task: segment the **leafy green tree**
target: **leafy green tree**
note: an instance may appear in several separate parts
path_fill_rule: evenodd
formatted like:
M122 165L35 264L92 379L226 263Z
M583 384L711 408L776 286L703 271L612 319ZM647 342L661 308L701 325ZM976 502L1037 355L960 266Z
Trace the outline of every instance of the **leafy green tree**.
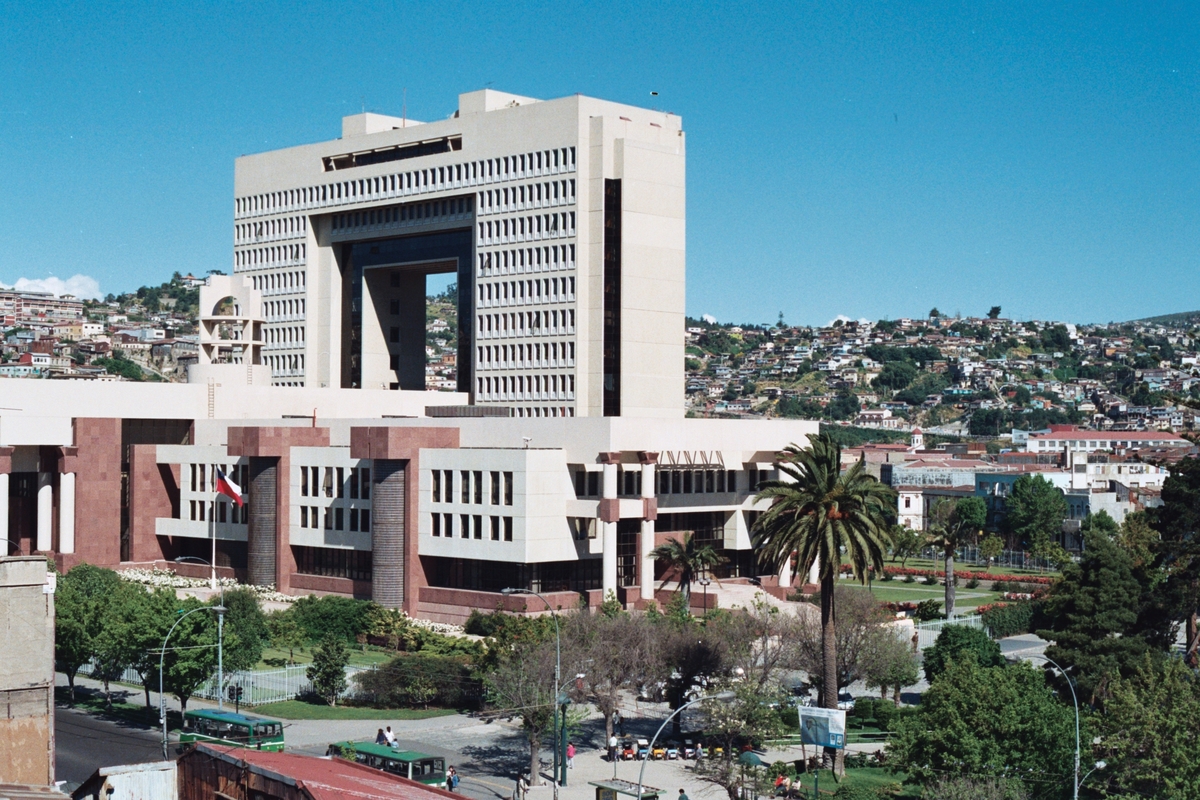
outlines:
M293 604L291 610L297 623L304 633L308 642L319 642L331 633L346 642L352 642L361 634L367 632L371 602L332 595L318 597L309 595L301 597Z
M900 559L902 567L906 565L907 560L918 555L921 549L923 540L920 534L907 526L899 525L893 525L891 531L891 539L892 543L891 552L893 561Z
M921 796L923 800L1028 800L1029 796L1020 778L981 778L954 776L935 780L925 786Z
M1200 458L1191 457L1180 460L1173 466L1162 490L1162 506L1154 511L1152 526L1158 533L1156 566L1167 578L1155 591L1158 602L1169 617L1186 625L1186 653L1192 666L1200 665L1200 627L1197 623L1197 610L1200 605L1200 538L1195 533L1200 530Z
M1018 541L1026 543L1037 556L1046 554L1051 543L1056 541L1062 530L1063 520L1068 516L1068 507L1062 491L1040 475L1022 475L1015 481L1005 506L1006 513L1005 526Z
M925 676L931 684L947 669L950 663L968 657L981 666L986 667L1002 666L1006 663L1002 654L998 643L991 639L984 630L963 625L947 625L941 630L934 644L926 650L923 658Z
M771 506L758 518L752 534L760 563L776 572L796 551L798 571L806 574L816 563L821 583L821 615L823 654L822 677L823 683L822 702L825 708L836 708L838 669L834 589L844 552L858 581L865 583L871 570L881 573L896 505L896 492L867 473L861 461L841 472L841 447L825 434L810 438L811 444L803 449L791 444L780 454L779 468L787 479L762 483L755 500L767 500ZM826 752L830 760L838 754Z
M1053 585L1036 615L1037 635L1053 643L1046 651L1047 656L1062 665L1075 683L1081 698L1095 701L1107 693L1106 684L1119 675L1130 676L1146 655L1157 649L1138 626L1141 608L1146 601L1142 587L1134 576L1131 555L1118 547L1108 534L1098 528L1084 531L1084 553L1079 563L1070 563L1065 566L1062 579ZM1060 689L1065 693L1068 687L1060 684Z
M55 599L56 627L55 656L57 667L66 674L71 698L73 702L75 677L82 666L90 662L95 652L95 638L101 630L101 612L106 598L121 581L115 572L88 564L80 564L63 576L59 582Z
M565 620L564 640L566 645L565 661L587 664L584 681L590 698L605 720L605 741L614 734L612 715L621 705L627 692L636 693L639 686L657 679L658 638L651 622L642 616L632 616L622 610L613 615L584 613L570 614Z
M861 410L861 404L857 397L851 392L843 389L826 407L826 414L830 419L837 420L851 419L859 414Z
M552 730L557 689L554 685L554 648L552 643L527 641L505 655L496 669L488 673L485 679L489 710L497 716L519 716L529 746L530 780L535 785L541 784L540 749L543 738Z
M1176 798L1180 800L1197 800L1200 796L1200 759L1196 758L1197 721L1200 717L1200 679L1177 658L1158 662L1146 657L1129 677L1114 680L1102 713L1096 716L1095 723L1100 742L1096 755L1106 761L1106 768L1096 774L1088 783L1102 785L1107 796Z
M225 591L223 601L227 610L224 623L224 669L229 672L253 669L261 660L265 642L270 640L270 632L257 595L248 588L236 588Z
M314 693L321 697L331 706L336 706L337 698L346 688L345 668L350 660L344 639L330 632L313 651L313 662L307 670L306 675L312 684Z
M295 650L305 645L306 638L303 631L297 622L290 606L288 609L272 612L265 617L270 640L273 647L288 651L288 663L295 664Z
M713 567L722 563L726 560L711 544L698 544L693 534L687 533L681 542L678 538L673 538L653 549L650 554L652 558L666 563L667 575L676 577L685 603L685 608L690 609L691 585ZM665 578L660 585L660 589L669 582L669 578Z
M902 719L888 749L893 764L924 784L942 775L981 778L1019 777L1045 791L1042 796L1069 796L1075 744L1073 709L1061 704L1046 684L1040 671L1025 663L1008 666L983 667L970 656L952 661L936 682L924 693L916 714Z
M968 425L968 430L971 435L978 436L999 435L1006 422L1004 411L1000 409L979 409L972 413Z
M982 539L979 546L979 551L980 555L986 558L989 567L1003 552L1004 547L1002 538L994 534L989 534Z
M904 361L896 361L886 363L874 381L875 385L884 387L899 391L905 388L916 378L918 371L914 365Z
M126 669L134 665L140 655L139 627L144 617L144 607L147 601L147 593L141 586L118 580L100 601L97 630L93 638L94 677L103 682L107 709L112 709L110 683L119 679Z
M991 307L987 315L988 319L992 319L993 320L998 319L1001 313L1001 306L997 305Z
M936 307L935 307L930 310L929 315L928 315L930 319L936 319L942 315Z
M702 780L720 787L726 791L729 800L739 800L742 796L741 788L747 778L739 760L740 748L736 746L739 741L760 742L779 735L783 730L780 720L757 689L744 683L713 687L734 692L734 699L727 701L706 701L700 705L704 720L704 729L708 738L722 747L722 755L701 759L696 762L695 775Z
M927 542L941 552L944 560L945 582L945 605L947 617L953 617L956 591L954 573L954 560L957 549L981 533L986 520L987 510L984 500L978 497L968 497L957 500L939 500L931 510L931 520Z
M182 620L171 635L164 658L163 682L164 690L174 695L180 701L181 711L185 712L188 699L216 672L217 660L217 625L216 614L209 611L191 614ZM181 617L194 609L204 608L205 604L194 598L187 598L177 604L177 614Z
M147 594L143 602L138 603L138 618L134 627L137 657L131 665L140 675L147 709L151 708L150 692L158 692L160 654L164 638L177 615L179 604L173 589L161 587Z
M872 637L870 649L863 656L862 672L867 688L879 688L881 698L886 698L888 689L893 689L893 699L896 706L900 705L902 688L916 684L920 678L917 657L909 643L898 636L890 629L885 629L882 636Z

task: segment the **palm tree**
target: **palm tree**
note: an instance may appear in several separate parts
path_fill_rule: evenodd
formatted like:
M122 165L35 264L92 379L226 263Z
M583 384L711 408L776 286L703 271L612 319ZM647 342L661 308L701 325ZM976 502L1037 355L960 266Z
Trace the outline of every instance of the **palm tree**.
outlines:
M968 497L957 501L939 500L930 511L929 535L926 540L928 544L940 550L944 559L945 583L945 608L948 619L954 613L956 594L954 571L954 560L957 549L971 537L978 535L986 520L986 504L982 498Z
M820 580L823 665L821 680L821 701L824 708L837 709L838 685L834 597L835 581L845 554L858 581L865 583L871 570L882 571L884 557L890 543L890 524L896 513L896 492L865 472L861 461L841 473L841 448L829 435L810 436L810 445L801 449L792 443L779 455L778 466L785 479L761 483L755 499L770 501L770 506L757 520L752 531L759 563L776 571L796 551L798 573L808 572L816 563ZM839 751L826 751L826 758L833 761ZM842 769L840 757L836 768Z
M727 560L710 544L697 545L694 534L688 532L682 541L673 538L653 549L650 554L654 559L666 562L668 575L673 570L678 573L678 582L684 602L684 607L690 611L690 589L692 582L712 567L723 563ZM662 589L669 581L665 578L659 588Z

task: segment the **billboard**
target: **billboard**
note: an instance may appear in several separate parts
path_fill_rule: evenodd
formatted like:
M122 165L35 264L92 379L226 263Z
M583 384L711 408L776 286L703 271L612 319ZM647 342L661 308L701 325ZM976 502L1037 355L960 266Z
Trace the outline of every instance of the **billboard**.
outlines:
M804 744L842 749L845 745L846 714L844 710L802 706L798 708L801 737Z

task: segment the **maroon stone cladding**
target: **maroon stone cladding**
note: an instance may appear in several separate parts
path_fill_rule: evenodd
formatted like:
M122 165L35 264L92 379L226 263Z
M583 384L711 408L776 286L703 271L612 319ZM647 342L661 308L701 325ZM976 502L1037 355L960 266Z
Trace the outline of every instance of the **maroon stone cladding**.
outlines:
M404 611L414 616L418 611L422 591L428 588L423 566L419 557L419 500L420 474L419 449L457 449L459 445L459 429L448 427L415 427L382 426L378 427L355 427L351 429L351 457L358 459L409 460L405 502L405 542Z
M370 581L359 581L343 578L301 574L293 574L290 579L290 585L293 590L300 590L317 594L335 594L345 596L352 596L359 599L371 599L372 585Z
M580 594L572 591L546 593L546 598L550 603L549 609L538 598L525 595L505 595L497 593L449 588L423 586L419 593L419 605L416 610L419 616L438 622L461 624L474 609L485 613L499 610L521 614L543 614L556 610L566 610L578 607Z
M617 522L620 518L620 501L616 498L606 498L599 501L599 519L603 522Z
M178 517L180 465L157 464L157 445L131 445L129 456L129 485L130 561L137 562L155 561L166 558L156 533L156 519L161 518L173 518Z
M75 418L74 423L74 453L64 452L62 467L73 468L76 475L76 490L75 553L61 556L63 570L83 562L106 567L116 567L120 562L122 467L122 421L118 418Z

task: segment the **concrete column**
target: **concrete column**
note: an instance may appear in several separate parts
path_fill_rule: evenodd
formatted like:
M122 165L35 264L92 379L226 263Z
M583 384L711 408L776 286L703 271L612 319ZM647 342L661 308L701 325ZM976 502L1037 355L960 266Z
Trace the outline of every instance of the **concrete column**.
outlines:
M37 505L36 551L49 552L52 548L53 516L53 473L47 472L38 472Z
M789 586L792 578L791 559L790 554L784 561L779 573L779 586L784 587Z
M657 453L641 452L639 458L641 465L641 495L643 503L643 518L641 523L639 584L641 600L653 600L655 595L654 590L654 560L650 554L654 548L657 512L656 491L656 469Z
M76 477L75 473L65 472L60 475L59 518L59 543L58 552L64 554L73 554L75 550L75 523Z
M404 608L407 538L406 524L407 520L408 460L376 459L372 463L372 566L372 599L385 608Z
M615 594L617 587L617 521L619 517L619 502L617 498L617 488L619 453L604 453L602 457L603 468L602 475L602 497L600 505L600 516L602 532L602 591L606 598L611 590Z
M813 584L820 584L819 563L815 560L808 574L808 583Z
M250 457L249 462L248 544L248 580L250 584L263 586L276 584L278 514L277 507L277 480L280 459L276 457Z
M9 535L9 473L0 473L0 538L8 539ZM16 551L12 544L3 544L5 555L11 555Z

